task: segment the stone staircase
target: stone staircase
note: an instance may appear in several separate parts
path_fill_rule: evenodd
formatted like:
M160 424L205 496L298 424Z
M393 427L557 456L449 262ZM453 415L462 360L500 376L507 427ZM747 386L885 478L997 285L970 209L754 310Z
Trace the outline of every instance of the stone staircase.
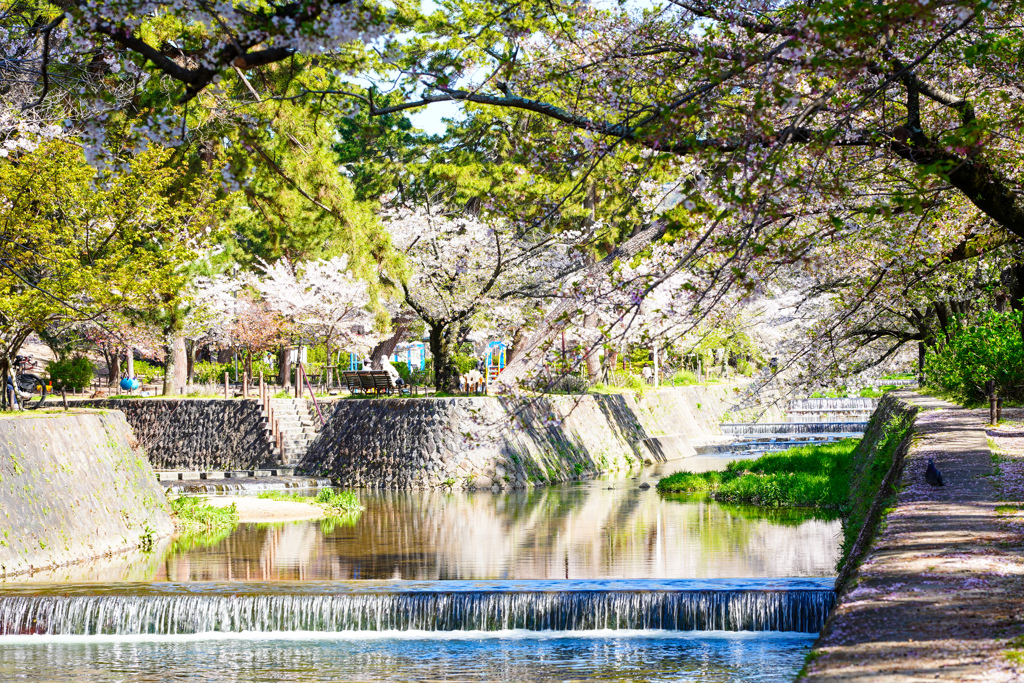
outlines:
M293 467L299 462L316 436L319 429L319 420L305 399L284 399L270 398L274 418L281 441L281 448L278 452L275 445L275 452L282 466ZM274 440L268 431L268 439Z

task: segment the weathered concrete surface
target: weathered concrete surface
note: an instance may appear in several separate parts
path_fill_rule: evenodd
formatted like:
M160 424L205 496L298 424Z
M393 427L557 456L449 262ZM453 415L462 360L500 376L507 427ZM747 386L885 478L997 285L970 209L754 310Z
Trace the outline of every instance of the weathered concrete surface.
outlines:
M967 411L941 401L920 397L913 399L924 410L915 421L915 442L907 456L896 506L888 516L869 554L845 589L814 650L804 680L893 682L946 680L965 681L1020 681L1020 673L1005 655L1007 639L1024 633L1024 572L1019 535L1000 521L996 511L998 497L991 453L986 440L984 411ZM937 489L924 482L924 472L929 458L934 458L947 484Z
M76 413L27 413L0 418L0 575L7 576L55 567L137 548L174 532L164 494L122 414L115 412L84 412Z
M724 385L708 387L694 386L609 395L549 396L523 400L489 397L337 400L327 423L298 466L299 474L335 477L342 485L393 488L464 488L487 489L521 488L636 467L642 462L660 462L696 455L695 446L730 440L718 430L718 420L741 401L740 387Z
M261 469L275 465L275 456L266 435L267 424L257 400L174 398L135 398L131 399L101 399L75 402L77 405L122 411L144 449L150 462L156 469L201 471Z

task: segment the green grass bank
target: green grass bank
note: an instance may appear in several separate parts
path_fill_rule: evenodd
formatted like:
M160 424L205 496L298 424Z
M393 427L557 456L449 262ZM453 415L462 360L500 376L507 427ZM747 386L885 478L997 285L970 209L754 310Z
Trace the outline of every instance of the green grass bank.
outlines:
M837 588L841 587L857 564L875 533L886 510L892 505L918 408L900 399L898 393L888 393L880 402L862 439L795 448L754 459L731 462L725 471L696 473L681 471L664 478L656 486L661 493L706 493L719 502L777 508L782 507L811 508L825 515L841 517L843 522L842 554L838 566Z

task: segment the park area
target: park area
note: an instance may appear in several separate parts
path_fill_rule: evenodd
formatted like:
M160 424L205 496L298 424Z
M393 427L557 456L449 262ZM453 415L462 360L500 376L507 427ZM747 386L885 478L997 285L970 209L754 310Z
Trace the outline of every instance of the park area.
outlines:
M681 681L745 683L1024 680L1024 294L1021 71L1024 9L1013 3L696 0L155 0L0 1L0 679L36 681Z

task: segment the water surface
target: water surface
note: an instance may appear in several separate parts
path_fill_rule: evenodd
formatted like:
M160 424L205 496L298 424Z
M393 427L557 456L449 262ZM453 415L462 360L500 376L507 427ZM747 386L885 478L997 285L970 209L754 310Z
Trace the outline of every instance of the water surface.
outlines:
M0 680L49 681L56 683L207 681L212 683L302 681L506 681L512 683L571 681L686 681L752 683L788 683L799 669L814 637L806 634L780 634L645 632L624 633L590 632L523 632L426 634L403 632L335 635L317 638L310 635L187 637L111 639L93 638L5 639L0 650Z
M715 591L801 577L825 587L839 553L840 522L802 512L723 506L699 496L665 496L639 487L683 466L674 462L625 478L597 480L498 495L484 492L358 491L366 510L352 523L243 524L233 531L205 537L165 539L149 554L136 553L34 574L10 582L0 598L9 603L27 595L38 603L76 601L68 613L91 615L92 623L122 624L99 635L46 635L42 620L20 611L23 628L8 631L35 635L0 636L0 681L708 681L770 683L793 680L815 635L789 632L651 630L630 596L605 596L602 604L618 601L641 616L616 628L594 628L610 622L575 621L575 630L547 630L543 625L529 631L467 619L464 629L422 630L420 617L380 623L378 630L344 630L309 619L288 621L294 615L318 613L308 594L340 591L393 591L408 581L442 582L414 586L413 594L431 590L491 591L489 582L524 582L516 590L679 590L680 583L706 581ZM511 613L512 608L587 614L590 608L556 606L569 598L452 598L452 604L484 615ZM164 614L182 614L177 608L153 609L142 597L166 594L194 594L195 604L188 620L207 630L189 635L151 629L142 623L167 623ZM220 614L252 602L251 614L276 614L293 598L280 622L251 619L250 632L232 632ZM688 468L715 468L715 456L687 463ZM82 595L107 601L85 609ZM110 595L135 596L137 599L111 600ZM347 601L323 598L338 608Z

